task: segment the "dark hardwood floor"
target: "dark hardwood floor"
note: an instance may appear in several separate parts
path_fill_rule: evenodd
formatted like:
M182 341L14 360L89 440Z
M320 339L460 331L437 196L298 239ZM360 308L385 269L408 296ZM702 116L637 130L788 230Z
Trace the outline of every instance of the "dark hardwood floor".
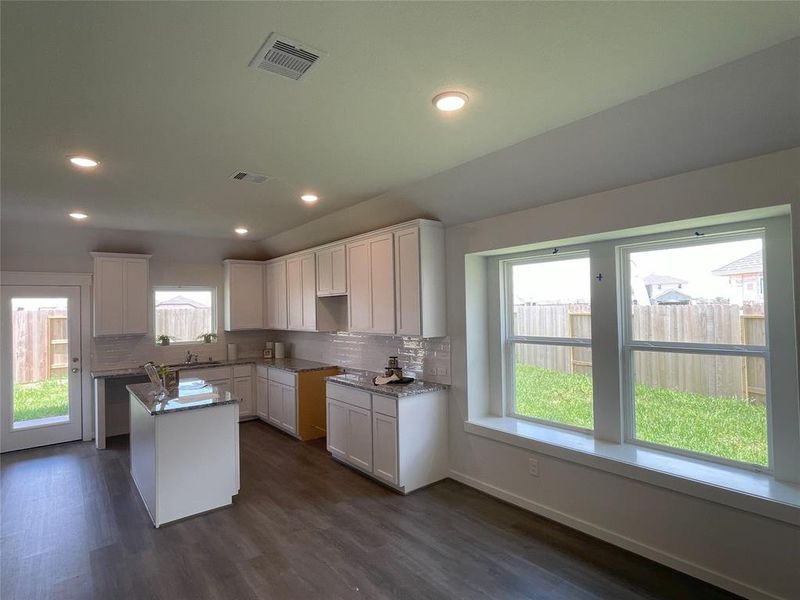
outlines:
M48 599L213 599L411 598L528 598L556 600L669 598L710 600L735 597L723 591L448 480L403 498L331 460L320 443L303 444L257 421L241 425L242 489L231 507L154 529L128 474L127 437L110 438L107 451L96 451L90 443L74 443L7 454L2 456L2 599Z

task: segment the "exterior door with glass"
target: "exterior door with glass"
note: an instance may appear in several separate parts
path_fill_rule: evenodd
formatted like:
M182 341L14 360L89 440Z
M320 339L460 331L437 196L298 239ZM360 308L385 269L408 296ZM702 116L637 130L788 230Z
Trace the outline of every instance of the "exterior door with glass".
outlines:
M2 375L0 382L0 451L4 452L77 440L82 437L81 384L80 304L80 286L42 286L2 285L2 338L0 352Z

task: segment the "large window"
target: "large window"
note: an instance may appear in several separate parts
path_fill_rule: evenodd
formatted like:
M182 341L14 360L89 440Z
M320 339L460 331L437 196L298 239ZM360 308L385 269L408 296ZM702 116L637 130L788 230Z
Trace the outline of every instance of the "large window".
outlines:
M627 437L640 442L766 467L769 463L766 380L766 319L764 296L760 283L764 276L762 232L696 238L670 239L622 248L622 264L627 288L623 348L629 409L627 413Z
M159 287L154 290L154 315L156 343L164 344L165 335L170 344L193 343L199 343L206 334L214 334L214 340L217 332L215 308L216 290L212 288L186 287Z
M593 424L591 341L590 261L587 253L576 252L557 256L531 256L505 262L507 304L506 369L509 374L506 383L510 393L509 412L518 417L552 422L576 428L591 429Z
M491 361L503 399L501 415L584 432L598 440L646 447L686 457L774 473L779 480L800 481L800 416L793 300L790 223L780 218L580 244L492 258L501 281L501 317L497 322L501 351ZM553 430L543 434L552 440Z

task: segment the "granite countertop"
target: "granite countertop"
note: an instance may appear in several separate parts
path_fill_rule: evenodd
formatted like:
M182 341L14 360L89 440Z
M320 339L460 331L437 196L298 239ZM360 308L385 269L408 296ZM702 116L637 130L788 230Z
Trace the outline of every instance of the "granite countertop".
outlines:
M169 366L176 371L183 371L196 369L222 367L247 364L263 365L291 372L304 372L337 368L336 365L294 358L272 359L265 359L258 357L244 357L234 360L227 360L186 364L182 363ZM146 376L142 366L90 371L93 379L106 378L118 378Z
M217 386L208 384L202 380L189 380L180 384L176 393L168 393L164 399L160 400L155 397L157 390L152 383L142 383L127 385L127 389L153 417L176 412L206 408L241 402L239 398L234 398L229 391L224 391Z
M450 387L445 384L416 380L415 382L407 384L395 384L377 385L372 382L373 378L382 374L366 371L360 371L356 372L349 372L338 375L326 377L327 382L348 386L383 395L397 397L402 397L438 391L446 390Z

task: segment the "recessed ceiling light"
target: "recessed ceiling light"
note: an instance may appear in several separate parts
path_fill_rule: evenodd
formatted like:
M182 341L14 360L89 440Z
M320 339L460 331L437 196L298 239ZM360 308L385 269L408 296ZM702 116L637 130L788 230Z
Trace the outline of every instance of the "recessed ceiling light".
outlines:
M83 168L92 168L97 167L99 163L95 160L85 156L70 156L69 161L74 165Z
M433 103L439 111L448 112L457 111L464 107L468 100L468 96L462 92L452 91L437 94L433 99Z
M240 235L244 235L248 233L248 229L247 229L243 227L238 227L234 229L235 233L236 233Z
M70 217L75 220L84 220L88 218L88 215L85 213L77 211L69 213Z
M317 201L318 200L318 196L314 194L307 193L302 195L301 198L304 202L309 203L313 203Z

